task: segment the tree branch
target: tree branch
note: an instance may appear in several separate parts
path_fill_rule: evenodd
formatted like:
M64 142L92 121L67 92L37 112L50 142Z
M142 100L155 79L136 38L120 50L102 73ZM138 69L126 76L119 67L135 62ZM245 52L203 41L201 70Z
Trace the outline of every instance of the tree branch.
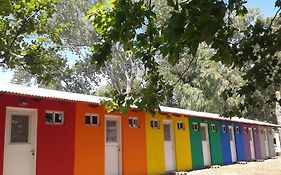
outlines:
M36 10L34 14L30 15L28 18L24 19L24 20L21 26L17 32L15 36L10 44L8 48L8 50L10 50L12 46L18 37L28 21L40 11L40 9L39 9L37 10Z
M193 62L195 61L196 57L192 57L191 62L190 60L189 64L184 71L180 76L178 79L172 86L175 86L178 82L179 84L179 82L190 68Z
M274 21L281 10L281 8L279 8L276 12L273 18L272 18L268 28L269 31L270 29L270 33L272 31L271 28L273 24Z

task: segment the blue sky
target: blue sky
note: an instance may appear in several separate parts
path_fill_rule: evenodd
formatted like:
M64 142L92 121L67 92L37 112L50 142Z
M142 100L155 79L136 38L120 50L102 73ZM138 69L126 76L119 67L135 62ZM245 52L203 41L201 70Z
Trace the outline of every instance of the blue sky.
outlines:
M247 7L250 8L258 8L260 9L262 14L266 17L268 17L272 16L276 13L277 9L275 7L275 1L277 0L248 0L246 4Z
M261 14L265 17L269 17L274 15L277 10L274 5L275 5L275 0L248 0L246 6L249 8L259 8L261 12ZM11 71L5 71L4 73L0 67L0 83L9 83L13 75L13 72ZM77 56L69 54L66 55L72 57L69 59L72 64L74 63L74 62L77 58Z

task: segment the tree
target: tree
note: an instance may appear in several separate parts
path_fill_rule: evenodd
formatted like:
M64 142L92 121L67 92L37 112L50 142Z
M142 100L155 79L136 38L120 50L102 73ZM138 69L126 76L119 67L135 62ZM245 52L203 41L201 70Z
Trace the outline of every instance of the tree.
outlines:
M140 60L143 64L146 70L146 86L141 90L133 94L123 94L114 99L115 104L129 106L127 103L134 104L140 109L144 109L153 113L159 104L165 100L167 94L170 94L172 88L163 78L159 71L157 55L159 55L167 60L170 64L174 65L180 62L182 53L187 50L191 55L196 56L200 43L205 43L211 47L215 52L212 59L216 61L220 61L225 65L231 67L235 67L245 73L243 76L245 83L242 87L235 88L224 93L225 97L229 98L236 92L245 98L244 102L238 105L238 108L229 112L229 115L233 115L238 112L245 110L247 105L253 105L254 101L254 93L256 90L261 91L269 87L274 87L280 85L280 60L278 56L279 51L281 28L273 25L279 20L281 2L277 0L275 5L278 9L275 16L271 18L268 22L263 22L258 18L252 23L248 23L243 30L235 25L235 18L243 18L247 11L244 1L239 0L231 1L218 1L214 0L204 1L189 1L167 0L167 4L171 9L168 19L163 23L159 22L151 1L112 0L105 3L97 3L89 12L88 18L97 32L99 38L99 42L92 46L92 61L99 66L104 66L105 62L112 59L110 54L113 46L117 44L123 46L125 51L132 52L135 58ZM114 109L118 109L115 105ZM138 94L140 92L145 94Z
M23 68L19 66L14 68L15 72L12 83L23 84L28 85L35 84L41 87L44 87L72 92L89 94L95 92L98 87L98 82L108 80L110 87L111 87L109 91L114 89L121 93L124 89L128 92L133 88L135 79L137 75L138 65L131 57L131 54L125 52L119 47L112 50L112 54L115 59L110 62L103 70L96 70L95 66L90 64L89 60L87 60L87 56L89 48L96 41L95 31L88 22L83 17L95 2L90 0L83 0L79 1L71 0L66 1L64 0L59 0L55 7L55 11L47 26L48 30L54 30L56 26L61 25L67 26L61 31L59 36L62 42L59 52L53 53L53 57L65 57L64 66L57 70L53 70L53 76L55 72L61 72L61 74L57 74L53 77L53 81L46 86L44 82L37 81L36 76L31 74ZM70 63L66 62L72 55L79 56L79 58L74 65L67 65ZM106 94L110 94L108 91Z
M199 111L211 112L218 113L222 114L233 108L243 100L237 94L231 98L224 100L221 94L226 89L229 87L237 87L242 86L244 82L240 75L242 73L236 69L228 68L224 66L219 62L216 62L210 59L215 53L214 51L209 49L209 47L205 45L201 45L198 50L198 54L194 57L190 55L186 54L182 55L180 63L173 66L167 64L165 59L163 59L163 65L160 69L164 76L170 83L174 84L173 95L172 101L169 101L163 104L170 106L174 106Z
M53 58L53 54L57 51L62 43L58 34L62 31L62 26L55 26L53 31L48 30L48 22L55 11L56 0L27 1L23 0L22 1L12 0L1 0L0 5L0 66L7 69L12 69L16 67L21 67L33 75L37 77L38 81L43 81L49 84L52 80L52 76L56 76L52 72L63 65L64 60L61 58Z

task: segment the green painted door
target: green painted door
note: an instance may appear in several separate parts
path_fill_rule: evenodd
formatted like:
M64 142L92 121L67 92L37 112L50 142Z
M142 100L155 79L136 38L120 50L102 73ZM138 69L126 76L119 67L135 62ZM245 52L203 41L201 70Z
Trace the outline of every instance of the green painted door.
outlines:
M214 121L193 117L189 119L190 139L191 147L192 161L192 165L193 169L199 169L204 168L204 163L202 145L202 134L200 130L200 123L206 123L208 124L210 148L211 157L211 161L212 165L219 165L223 164L222 151L221 145L220 134L221 130L220 123L216 121ZM195 125L197 125L197 129L196 127Z
M220 134L221 130L220 123L216 121L205 121L208 123L209 133L210 144L211 158L212 165L222 165L223 163L222 153L221 140L221 136L220 138L221 132Z
M189 118L190 139L191 148L192 162L192 168L195 169L200 169L204 168L204 164L202 146L202 135L200 129L200 124L202 120L197 118Z

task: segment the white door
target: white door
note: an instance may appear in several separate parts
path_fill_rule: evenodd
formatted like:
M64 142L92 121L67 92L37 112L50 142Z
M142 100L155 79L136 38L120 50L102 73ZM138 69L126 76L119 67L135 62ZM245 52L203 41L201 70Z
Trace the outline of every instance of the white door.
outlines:
M228 126L229 130L230 144L231 152L232 162L236 162L237 161L236 148L235 142L234 131L233 126Z
M121 145L120 147L121 140L120 119L117 117L106 117L105 120L105 175L113 175L122 174L121 171Z
M206 123L201 123L200 126L201 126L202 140L202 148L203 152L204 164L205 167L208 166L212 165L211 164L210 147L209 141L208 126Z
M268 158L269 156L269 148L268 135L267 129L264 129L265 141L266 155Z
M36 143L37 121L37 110L33 110L20 108L11 108L7 107L6 117L5 132L4 155L4 166L3 175L36 175Z
M171 171L175 170L175 155L174 144L173 129L172 122L170 121L165 121L163 122L164 134L164 140L165 158L165 165L166 171Z
M251 158L253 161L255 158L255 152L254 141L253 132L252 128L249 128L249 132L250 144Z

